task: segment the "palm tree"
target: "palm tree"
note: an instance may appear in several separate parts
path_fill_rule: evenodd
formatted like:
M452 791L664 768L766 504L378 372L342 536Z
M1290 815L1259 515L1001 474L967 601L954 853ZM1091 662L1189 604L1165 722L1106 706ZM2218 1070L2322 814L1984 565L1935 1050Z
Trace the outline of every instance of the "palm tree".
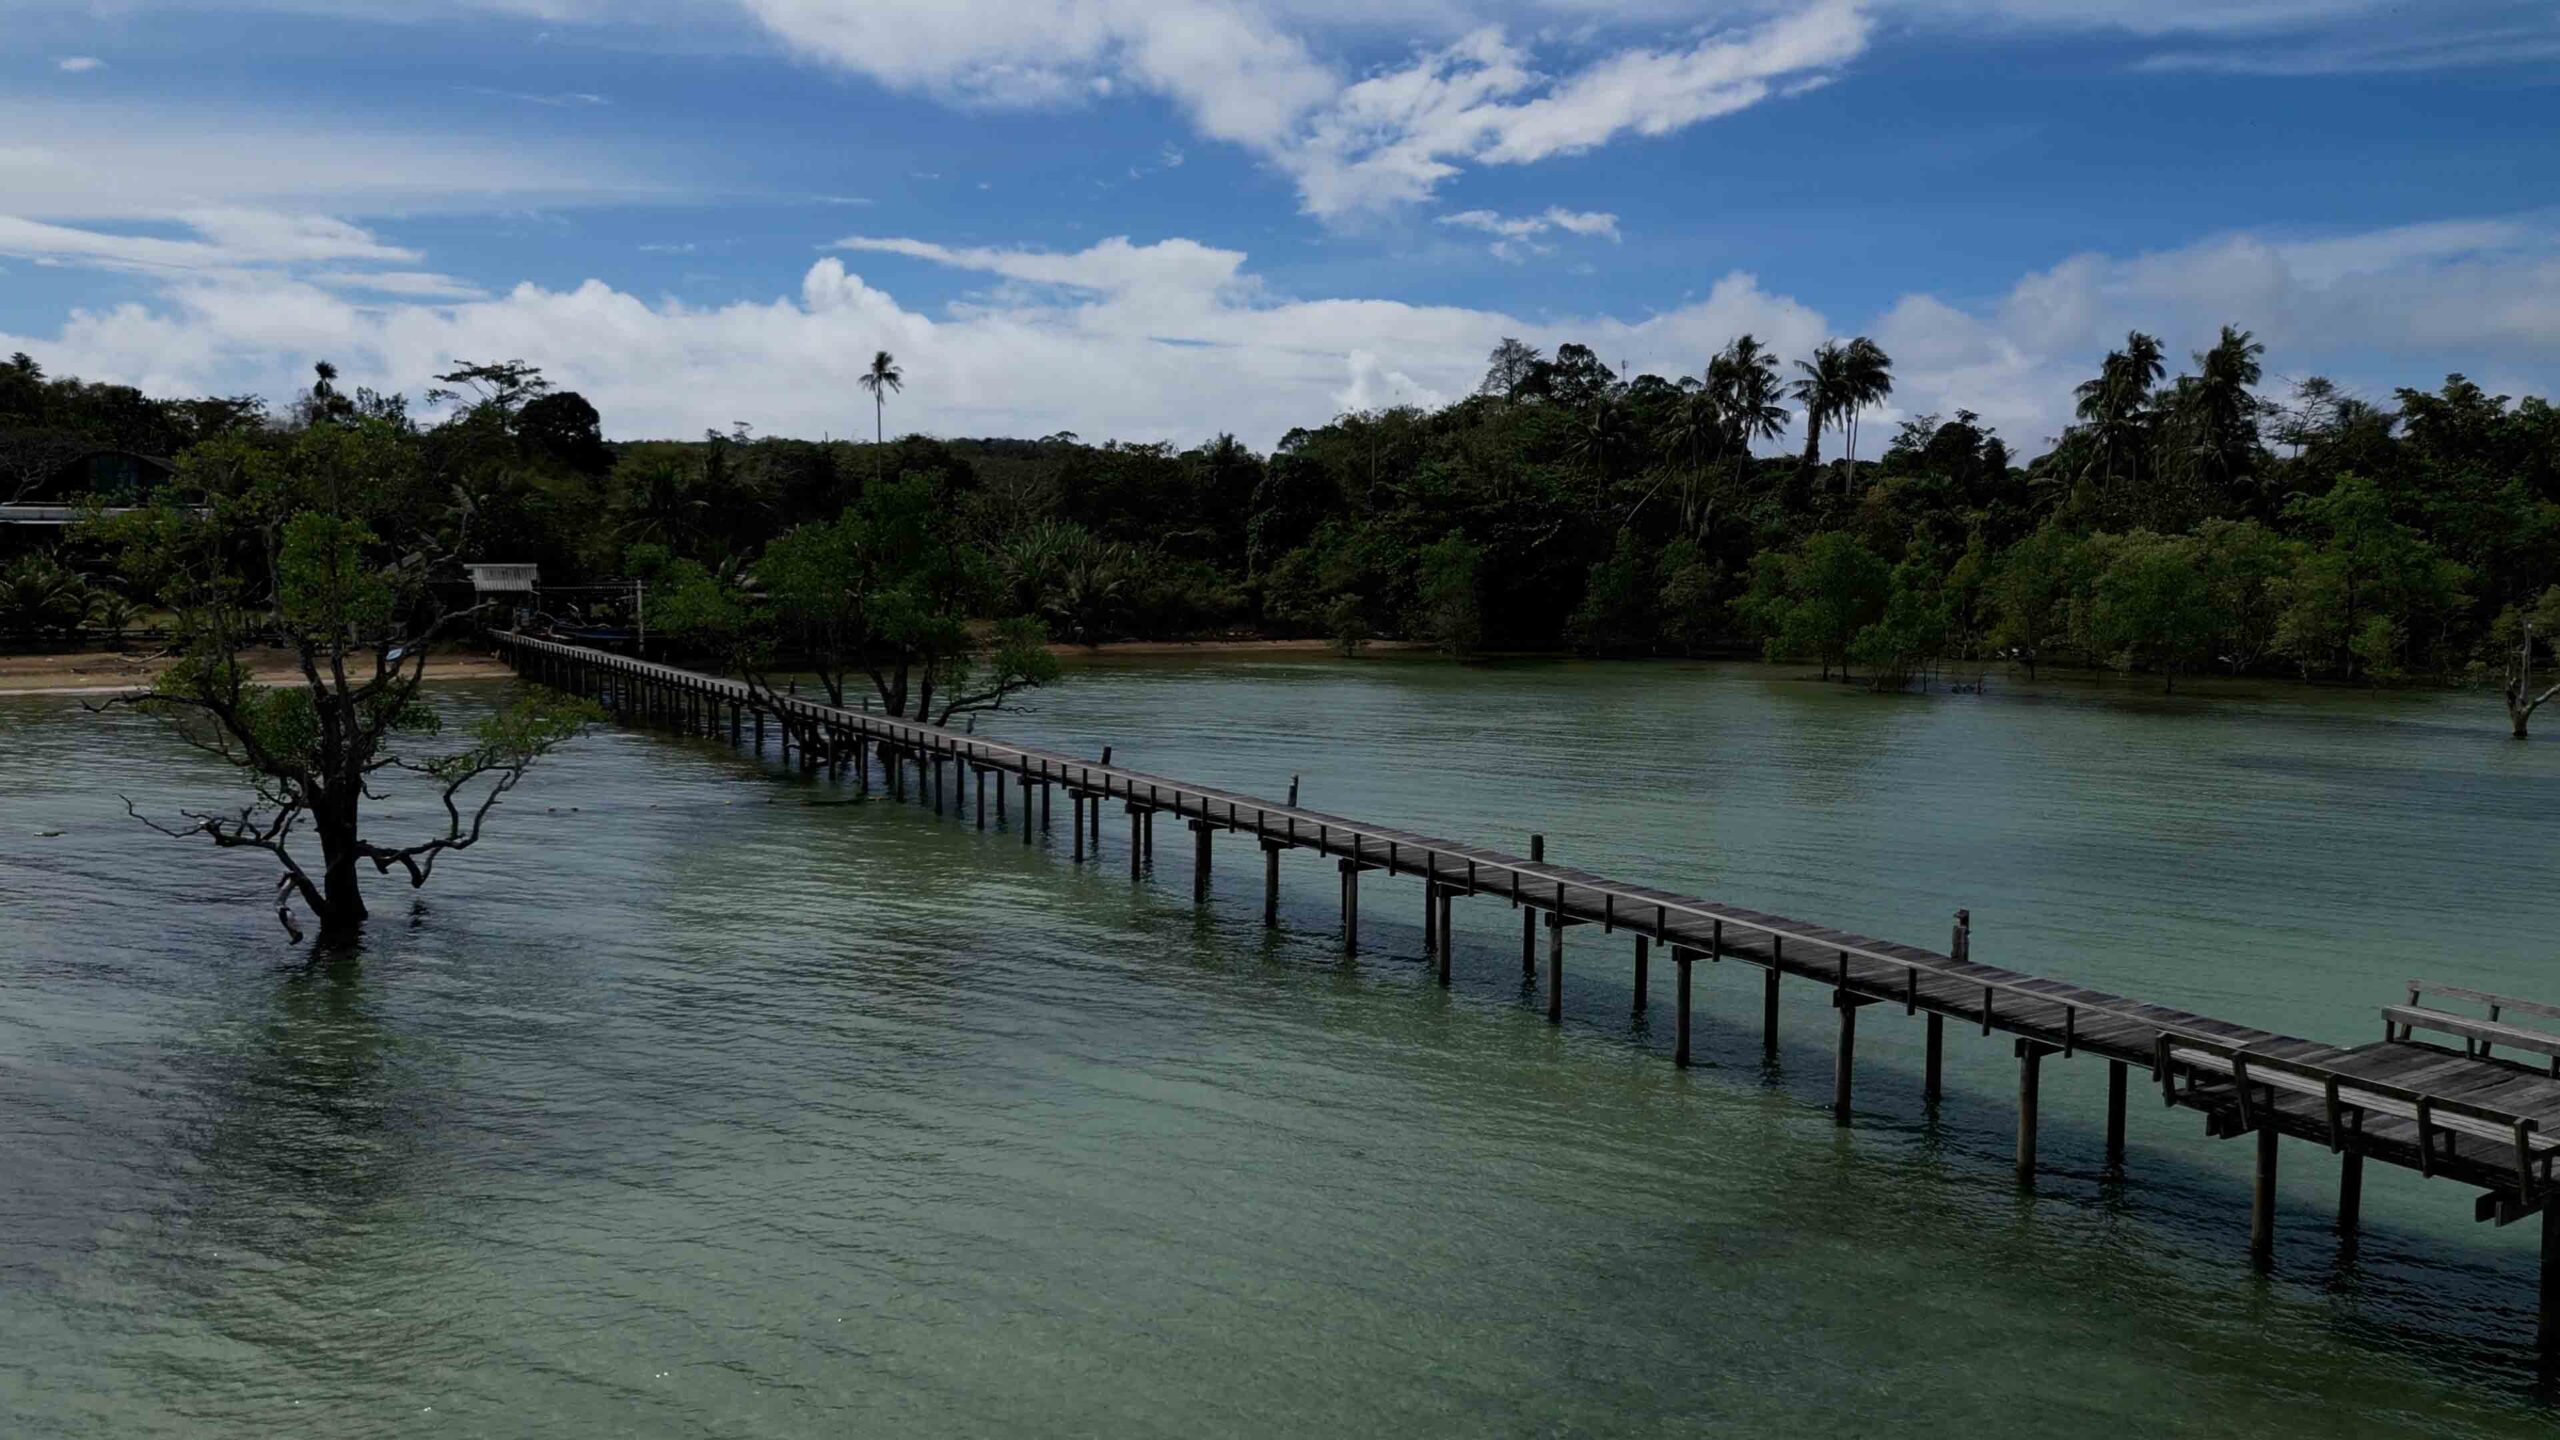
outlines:
M2260 439L2258 425L2263 406L2250 390L2262 381L2264 346L2248 331L2224 324L2215 347L2194 357L2199 371L2194 397L2205 457L2218 479L2227 486L2252 466Z
M2128 333L2125 349L2109 352L2097 377L2076 387L2076 415L2088 428L2095 448L2091 463L2106 483L2123 479L2126 462L2139 459L2154 388L2165 374L2162 348L2155 337L2136 331Z
M1880 404L1892 394L1891 358L1869 337L1860 336L1853 339L1843 353L1844 387L1842 398L1846 419L1849 476L1853 476L1856 456L1858 419L1862 409ZM1850 482L1844 477L1844 494Z
M1800 377L1790 385L1790 394L1805 406L1805 445L1801 466L1808 475L1819 466L1819 446L1821 431L1847 406L1849 390L1848 356L1844 346L1827 340L1817 347L1812 360L1795 362Z
M1779 378L1777 358L1748 333L1739 337L1709 363L1706 382L1727 427L1724 449L1735 458L1746 457L1753 441L1773 439L1783 432L1790 415L1778 402L1785 388Z
M866 372L857 378L857 385L872 394L875 401L875 446L885 446L885 397L886 393L902 391L903 375L889 352L880 349L875 355ZM875 474L884 460L876 451L875 456Z
M1712 384L1690 389L1679 400L1661 434L1661 447L1674 464L1686 461L1681 502L1681 523L1683 534L1694 534L1702 529L1700 523L1708 467L1721 451L1726 433L1726 420Z

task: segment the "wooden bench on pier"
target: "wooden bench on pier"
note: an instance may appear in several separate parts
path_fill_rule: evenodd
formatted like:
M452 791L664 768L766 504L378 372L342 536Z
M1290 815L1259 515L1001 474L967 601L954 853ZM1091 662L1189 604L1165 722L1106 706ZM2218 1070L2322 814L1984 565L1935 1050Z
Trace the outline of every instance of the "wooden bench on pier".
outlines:
M2560 1005L2465 988L2411 980L2408 985L2409 999L2406 1005L2385 1007L2386 1040L2410 1041L2414 1030L2423 1029L2463 1039L2467 1053L2488 1059L2495 1044L2546 1056L2549 1074L2560 1077L2560 1033L2510 1023L2503 1018L2508 1011L2560 1019ZM2425 995L2443 996L2484 1005L2488 1013L2484 1020L2420 1004Z

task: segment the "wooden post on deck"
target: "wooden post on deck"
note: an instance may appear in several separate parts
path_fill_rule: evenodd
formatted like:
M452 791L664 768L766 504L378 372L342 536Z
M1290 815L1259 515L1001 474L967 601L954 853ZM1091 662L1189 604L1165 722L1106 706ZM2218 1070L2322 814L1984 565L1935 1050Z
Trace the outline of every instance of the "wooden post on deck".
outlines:
M1675 1065L1686 1068L1691 1062L1691 1008L1692 968L1696 953L1686 947L1674 945L1673 952L1677 974Z
M1648 998L1650 943L1648 938L1640 935L1634 941L1635 953L1632 1010L1638 1016L1646 1012Z
M1260 842L1264 855L1264 881L1263 922L1267 928L1276 928L1280 854L1283 847L1282 843L1265 838Z
M2123 1174L2126 1127L2127 1066L2122 1060L2109 1061L2108 1070L2107 1111L2104 1173L2113 1176Z
M2272 1268L2274 1249L2274 1216L2279 1134L2271 1122L2262 1122L2257 1132L2256 1162L2252 1193L2250 1250L2252 1266L2262 1271Z

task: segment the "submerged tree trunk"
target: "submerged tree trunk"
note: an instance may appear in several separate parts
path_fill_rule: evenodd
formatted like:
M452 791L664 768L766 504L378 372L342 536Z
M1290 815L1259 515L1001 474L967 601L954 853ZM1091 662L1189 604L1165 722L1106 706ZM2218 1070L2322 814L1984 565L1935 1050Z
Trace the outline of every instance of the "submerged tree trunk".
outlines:
M360 841L357 808L351 801L330 800L314 807L313 816L323 855L323 872L315 916L322 940L342 940L358 934L368 915L361 893L358 867Z

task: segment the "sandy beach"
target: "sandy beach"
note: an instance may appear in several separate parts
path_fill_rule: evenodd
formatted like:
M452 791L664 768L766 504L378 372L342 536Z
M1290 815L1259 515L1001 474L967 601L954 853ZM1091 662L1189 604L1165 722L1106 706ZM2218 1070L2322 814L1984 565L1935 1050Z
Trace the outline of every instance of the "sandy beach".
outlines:
M154 653L81 652L37 655L0 655L0 695L116 694L147 687L171 657ZM435 680L504 678L512 672L494 657L471 652L444 652L429 657L428 677ZM253 660L253 672L260 681L287 682L301 678L295 660L285 651L262 652Z

